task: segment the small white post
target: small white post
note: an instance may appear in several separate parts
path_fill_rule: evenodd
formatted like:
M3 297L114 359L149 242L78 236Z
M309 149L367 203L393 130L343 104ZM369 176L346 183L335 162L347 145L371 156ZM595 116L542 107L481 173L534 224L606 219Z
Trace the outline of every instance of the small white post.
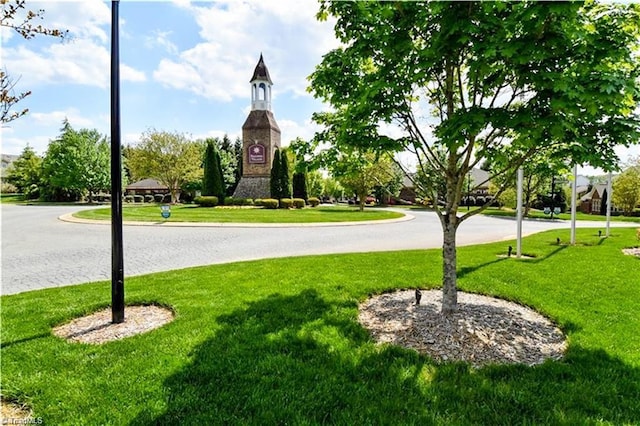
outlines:
M610 170L608 174L607 190L607 194L606 217L606 237L610 237L610 221L611 217L612 195L612 173Z
M577 164L574 164L573 174L572 193L571 216L571 242L570 240L571 245L575 245L576 241L576 227L577 205Z
M522 167L520 167L517 172L517 211L516 209L517 217L517 235L516 258L521 258L522 234L523 207L523 175L524 175Z

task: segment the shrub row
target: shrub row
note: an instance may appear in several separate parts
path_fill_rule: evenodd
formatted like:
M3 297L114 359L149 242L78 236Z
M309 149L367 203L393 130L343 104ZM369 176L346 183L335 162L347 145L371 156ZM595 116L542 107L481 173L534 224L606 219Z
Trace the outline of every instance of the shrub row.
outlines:
M263 207L269 209L274 209L281 208L285 209L296 208L300 209L305 207L307 203L301 198L283 198L279 200L270 198L253 200L248 198L240 198L226 197L224 200L224 205L229 206L254 206ZM204 207L214 207L220 204L217 196L201 196L194 199L194 203ZM314 196L308 199L308 203L311 207L315 207L320 204L320 200Z
M171 203L171 194L156 194L154 195L148 194L146 195L128 195L123 198L126 203L154 203L152 202L161 203ZM107 195L99 195L94 198L98 201L109 201L111 196Z

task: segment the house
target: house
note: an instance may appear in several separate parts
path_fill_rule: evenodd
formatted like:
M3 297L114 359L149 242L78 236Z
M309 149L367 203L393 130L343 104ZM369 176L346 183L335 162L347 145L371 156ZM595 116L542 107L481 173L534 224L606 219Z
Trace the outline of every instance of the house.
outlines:
M490 176L488 172L478 168L471 169L468 188L463 188L463 196L461 201L461 205L466 205L467 199L471 205L482 205L492 197L489 191ZM403 180L403 186L400 192L399 198L413 203L416 199L420 197L417 193L415 186L416 173L408 173Z
M125 195L146 195L165 194L169 193L169 188L165 185L154 179L149 178L130 184L125 189Z
M589 192L588 192L580 198L579 208L581 212L589 214L601 214L605 211L607 199L608 197L606 184L595 184ZM616 212L620 210L612 204L612 212Z

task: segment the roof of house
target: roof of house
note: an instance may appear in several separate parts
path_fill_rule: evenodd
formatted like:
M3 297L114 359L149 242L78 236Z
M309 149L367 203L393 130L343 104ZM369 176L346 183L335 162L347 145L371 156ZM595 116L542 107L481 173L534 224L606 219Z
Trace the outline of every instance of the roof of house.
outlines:
M257 80L267 81L269 84L273 84L270 77L268 70L264 62L262 54L261 54L258 62L254 70L254 72L250 82Z
M155 179L147 178L131 184L124 189L129 190L169 190L168 186L165 185Z

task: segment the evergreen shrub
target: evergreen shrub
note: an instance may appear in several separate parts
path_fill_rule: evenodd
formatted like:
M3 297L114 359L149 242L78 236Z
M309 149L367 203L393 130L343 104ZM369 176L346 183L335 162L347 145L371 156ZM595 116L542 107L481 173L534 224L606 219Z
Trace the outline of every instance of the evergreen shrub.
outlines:
M289 198L281 198L280 201L280 208L285 209L289 209L293 207L293 199Z
M319 198L315 197L309 197L307 201L310 206L313 207L317 207L320 203L320 202Z
M304 199L300 198L293 198L292 203L293 201L293 206L298 209L304 208L306 204Z
M279 204L278 201L279 200L268 198L270 199L262 199L261 202L262 207L266 208L267 209L277 209Z
M202 196L194 198L194 202L201 207L214 207L218 205L218 197L214 196Z

